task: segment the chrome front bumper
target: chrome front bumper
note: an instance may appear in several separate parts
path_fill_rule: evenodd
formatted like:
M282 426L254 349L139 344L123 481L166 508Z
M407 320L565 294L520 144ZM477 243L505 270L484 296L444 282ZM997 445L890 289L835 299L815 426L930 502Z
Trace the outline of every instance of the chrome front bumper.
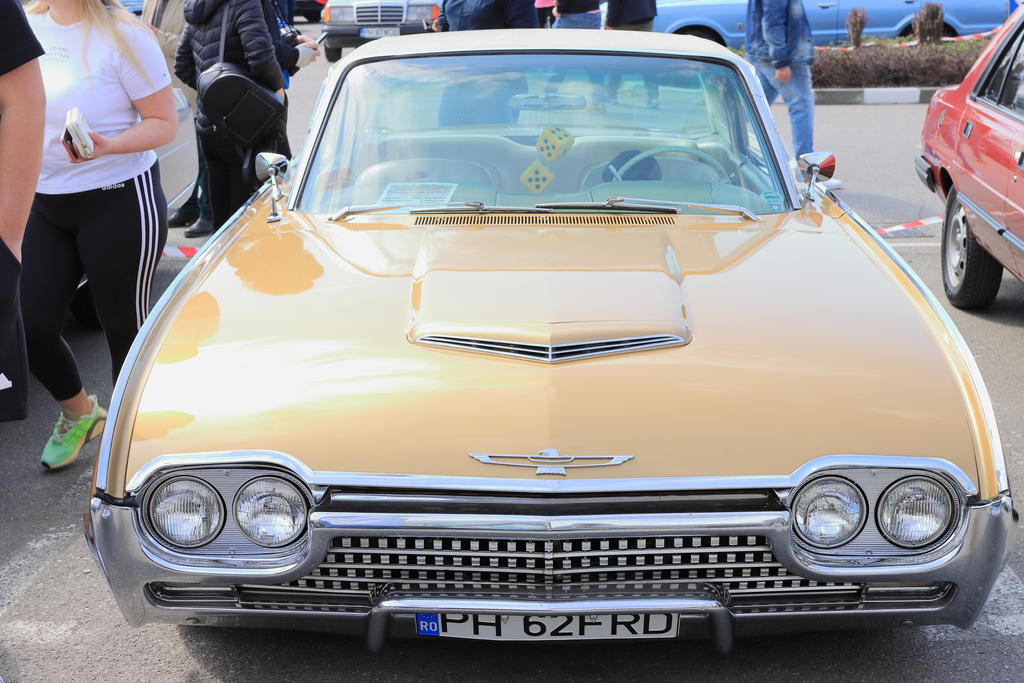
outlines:
M790 515L784 511L669 514L543 518L472 515L403 515L322 512L311 515L309 545L302 558L280 568L250 568L225 562L201 568L174 565L153 553L141 540L136 509L93 498L86 521L86 538L127 621L134 626L154 622L179 624L249 626L332 631L366 636L370 648L379 649L389 636L415 635L415 612L499 614L596 614L673 612L681 614L686 636L710 638L721 651L729 649L734 636L767 631L939 624L969 627L977 618L1007 558L1016 530L1016 515L1009 496L968 507L963 535L942 553L911 564L896 564L891 559L867 562L857 566L828 566L799 555L790 541ZM332 538L347 532L405 532L416 528L458 533L484 530L514 537L516 533L597 534L628 529L646 533L763 535L770 539L777 559L790 571L811 580L837 582L948 582L957 586L948 599L934 605L913 606L883 601L862 603L855 609L828 612L800 611L734 613L712 595L675 595L622 599L562 599L458 598L425 594L381 592L369 607L335 611L268 610L231 606L201 607L158 604L148 586L155 582L197 586L221 586L237 584L278 584L305 576L321 562Z

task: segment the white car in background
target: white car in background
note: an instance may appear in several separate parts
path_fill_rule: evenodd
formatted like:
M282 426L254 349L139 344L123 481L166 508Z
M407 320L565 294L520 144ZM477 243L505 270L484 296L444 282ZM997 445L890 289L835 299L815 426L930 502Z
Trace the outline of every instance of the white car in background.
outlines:
M357 46L378 38L428 32L434 20L438 18L442 0L397 0L380 2L376 0L329 0L322 14L323 30L326 35L324 43L324 55L331 62L339 60L343 48Z

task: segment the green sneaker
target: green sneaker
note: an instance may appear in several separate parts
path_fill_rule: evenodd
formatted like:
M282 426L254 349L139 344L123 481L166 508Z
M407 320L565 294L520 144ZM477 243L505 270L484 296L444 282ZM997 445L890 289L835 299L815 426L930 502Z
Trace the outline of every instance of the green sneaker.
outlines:
M89 395L92 406L91 412L74 421L61 414L50 438L44 449L41 460L42 465L48 469L59 469L71 464L77 457L83 445L87 442L101 435L105 424L107 413L98 403L95 395Z

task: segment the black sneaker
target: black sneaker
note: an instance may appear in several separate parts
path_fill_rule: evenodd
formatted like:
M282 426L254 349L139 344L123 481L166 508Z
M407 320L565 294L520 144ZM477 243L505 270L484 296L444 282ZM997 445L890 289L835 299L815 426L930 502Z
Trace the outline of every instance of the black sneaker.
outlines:
M199 216L198 209L193 208L191 209L183 206L174 211L168 218L168 227L185 227L195 223Z

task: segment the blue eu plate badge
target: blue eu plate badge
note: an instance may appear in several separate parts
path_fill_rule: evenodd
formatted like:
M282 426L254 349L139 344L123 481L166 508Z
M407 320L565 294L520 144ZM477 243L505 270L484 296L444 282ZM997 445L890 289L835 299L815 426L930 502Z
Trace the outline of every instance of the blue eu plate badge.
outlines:
M433 636L440 636L440 623L439 614L435 613L417 613L416 618L417 630L420 635Z

